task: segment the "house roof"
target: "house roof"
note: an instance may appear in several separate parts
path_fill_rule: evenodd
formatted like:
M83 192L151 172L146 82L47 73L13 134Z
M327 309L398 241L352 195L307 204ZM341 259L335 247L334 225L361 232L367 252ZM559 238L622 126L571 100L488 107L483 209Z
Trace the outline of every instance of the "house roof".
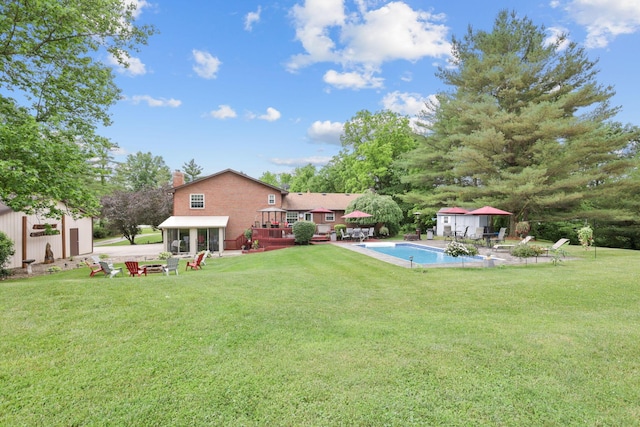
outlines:
M160 224L157 228L226 228L229 218L228 216L171 216Z
M341 193L300 193L290 192L283 199L283 208L290 211L307 211L321 207L335 211L345 211L348 205L363 194Z
M1 201L0 204L0 215L2 215L6 213L13 212L13 210L9 207L3 203Z
M177 189L180 189L211 178L227 173L232 173L265 186L273 189L283 194L287 194L287 191L281 188L272 185L251 177L243 173L236 171L232 169L226 169L221 171L195 180L181 185L173 188L169 191L173 192Z

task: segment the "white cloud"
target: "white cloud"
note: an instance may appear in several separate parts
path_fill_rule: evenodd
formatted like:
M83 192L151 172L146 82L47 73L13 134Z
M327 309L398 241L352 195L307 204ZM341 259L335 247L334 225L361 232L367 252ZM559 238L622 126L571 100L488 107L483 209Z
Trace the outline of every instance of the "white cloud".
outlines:
M307 135L312 141L336 145L340 145L341 143L340 138L344 130L344 124L339 122L321 121L315 121L307 131Z
M426 109L425 104L430 101L435 101L435 96L431 95L429 98L425 98L419 94L395 91L385 95L381 102L385 109L390 110L399 114L410 116L418 116L422 111Z
M566 35L570 32L566 28L562 27L550 27L546 29L548 34L549 34L544 41L544 45L548 46L558 42L559 38L564 35L566 36L564 40L560 43L557 50L562 51L566 49L570 43L570 39Z
M281 116L280 112L274 108L270 107L268 107L266 113L262 115L258 116L258 119L265 120L271 122L278 120Z
M296 38L300 41L305 52L292 57L287 65L290 71L296 71L311 64L325 62L339 64L345 69L340 72L333 71L335 77L340 75L349 76L354 70L361 74L367 71L380 72L380 67L384 62L399 60L416 61L426 57L447 57L450 53L450 44L446 39L449 28L442 23L444 17L419 10L415 10L402 1L390 2L377 9L369 9L369 5L379 3L362 0L356 1L357 11L347 11L343 0L306 0L303 5L294 6L291 13L296 30ZM335 79L341 88L361 86L343 84L343 79ZM377 83L366 87L380 87Z
M570 0L565 7L565 9L574 21L586 28L587 34L585 45L590 48L601 48L605 47L614 39L619 35L636 33L640 28L640 2L633 0Z
M293 17L296 29L296 38L301 42L304 49L307 53L294 56L288 65L289 70L293 71L314 63L328 61L332 62L339 60L339 55L333 52L335 44L330 35L331 27L339 27L343 25L345 20L343 0L306 0L304 6L296 5L292 8L291 14Z
M426 57L442 57L450 54L450 44L446 40L448 28L438 22L444 18L440 15L433 15L427 12L413 10L406 4L402 2L391 2L379 9L367 12L363 17L364 23L357 22L348 24L343 31L343 37L349 41L348 47L344 52L344 56L350 61L375 64L399 59L413 61Z
M315 166L323 166L327 164L332 158L328 156L309 156L311 157L297 158L274 158L270 159L270 162L276 165L281 165L293 167L302 167L311 164Z
M193 58L197 64L193 66L193 70L201 77L208 79L213 79L217 77L216 74L222 62L216 57L205 51L198 50L194 49L192 52Z
M115 67L117 72L127 75L131 76L135 76L142 75L146 74L146 67L144 63L138 58L132 57L126 57L125 60L128 64L127 68L122 64L120 64L115 56L110 54L107 58L107 63Z
M362 73L357 71L340 73L340 72L333 70L327 71L323 77L323 81L339 89L351 88L352 89L379 88L383 86L384 79L377 77L373 77L373 72L366 72Z
M168 107L175 108L180 106L182 102L173 98L169 99L163 98L154 98L148 95L136 95L130 98L133 104L146 103L150 107Z
M261 11L261 7L259 5L258 8L256 12L249 12L245 17L245 22L244 27L246 31L252 31L253 25L254 23L258 23L260 20Z
M224 105L219 105L217 110L212 110L208 115L213 118L224 120L224 119L233 118L237 118L237 113L228 105L226 105L222 104Z

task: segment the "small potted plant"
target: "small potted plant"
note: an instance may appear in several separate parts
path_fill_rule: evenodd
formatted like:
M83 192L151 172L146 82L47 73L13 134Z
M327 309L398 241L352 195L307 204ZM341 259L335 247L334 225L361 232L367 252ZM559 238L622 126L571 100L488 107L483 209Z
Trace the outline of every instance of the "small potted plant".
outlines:
M578 233L578 238L580 243L584 248L585 250L589 250L593 243L593 231L591 227L589 226L585 226L578 230L577 235Z

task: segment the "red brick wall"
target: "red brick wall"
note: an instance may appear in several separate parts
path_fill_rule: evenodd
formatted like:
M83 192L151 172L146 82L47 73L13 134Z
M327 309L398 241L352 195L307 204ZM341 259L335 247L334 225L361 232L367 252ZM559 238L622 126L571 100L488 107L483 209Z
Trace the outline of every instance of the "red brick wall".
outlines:
M231 172L225 172L175 190L174 198L174 216L229 216L229 220L226 233L226 240L232 240L243 234L245 230L253 225L255 221L262 222L262 213L258 210L270 207L282 207L282 194L277 190ZM204 194L205 202L205 209L190 209L190 194ZM268 205L268 194L274 194L276 201L275 205ZM273 220L273 212L270 216Z

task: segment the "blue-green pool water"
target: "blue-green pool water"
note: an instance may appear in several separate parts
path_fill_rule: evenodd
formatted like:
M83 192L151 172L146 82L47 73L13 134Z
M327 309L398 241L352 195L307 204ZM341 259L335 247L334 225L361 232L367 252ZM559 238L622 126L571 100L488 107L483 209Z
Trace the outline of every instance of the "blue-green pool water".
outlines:
M482 256L466 257L454 257L444 254L442 249L407 243L363 243L358 246L407 261L411 261L415 264L446 264L468 262L478 262L483 260Z

